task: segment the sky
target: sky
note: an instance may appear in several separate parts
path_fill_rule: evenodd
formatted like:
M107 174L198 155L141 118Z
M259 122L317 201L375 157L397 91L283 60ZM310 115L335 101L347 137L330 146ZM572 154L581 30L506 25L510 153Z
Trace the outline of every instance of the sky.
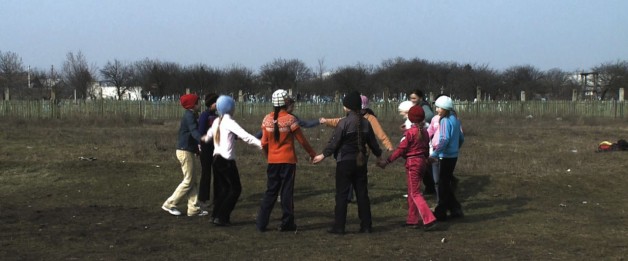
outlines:
M566 71L585 71L601 64L628 60L628 1L624 0L414 0L361 1L357 0L241 0L233 1L187 0L0 0L0 52L14 52L22 58L23 65L43 69L61 66L69 52L82 52L89 64L102 68L108 61L134 62L148 58L185 65L203 64L218 68L239 65L258 71L261 66L277 59L298 59L317 72L320 64L329 71L342 67L360 64L378 66L385 60L398 58L482 65L501 71L512 66L530 65L542 70L557 68Z

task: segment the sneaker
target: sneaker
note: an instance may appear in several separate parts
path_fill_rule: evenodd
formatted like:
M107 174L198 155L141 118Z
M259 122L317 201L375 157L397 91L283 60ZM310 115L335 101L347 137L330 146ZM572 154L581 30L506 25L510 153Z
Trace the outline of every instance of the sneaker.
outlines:
M372 233L372 228L370 227L362 227L361 229L360 227L359 233L365 233L369 234Z
M423 230L426 231L431 231L435 230L437 226L437 222L435 221L432 222L423 226Z
M162 206L162 209L168 212L172 215L176 216L180 216L181 214L181 213L178 209L174 207L172 208L168 208L164 206Z
M344 229L339 229L332 226L333 227L331 227L326 231L331 234L336 234L341 235L345 233Z
M282 232L286 232L295 231L297 230L297 225L295 224L291 224L293 225L282 225L278 227L278 231Z
M462 210L460 209L455 210L451 211L450 216L450 218L463 218L464 216L464 214Z
M420 225L418 224L413 224L405 223L401 226L407 228L416 229L420 227Z
M218 218L214 218L216 219L213 219L212 223L216 226L230 226L231 224L230 222L224 221Z
M201 211L195 214L189 215L187 216L198 216L200 217L209 215L209 212L205 210L201 210Z

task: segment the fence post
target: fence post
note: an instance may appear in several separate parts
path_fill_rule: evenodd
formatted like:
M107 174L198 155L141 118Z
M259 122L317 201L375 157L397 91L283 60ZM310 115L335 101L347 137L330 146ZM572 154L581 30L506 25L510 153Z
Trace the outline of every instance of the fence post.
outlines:
M10 92L8 87L5 88L4 100L6 101L10 100Z
M572 89L572 101L577 101L577 93L576 89Z

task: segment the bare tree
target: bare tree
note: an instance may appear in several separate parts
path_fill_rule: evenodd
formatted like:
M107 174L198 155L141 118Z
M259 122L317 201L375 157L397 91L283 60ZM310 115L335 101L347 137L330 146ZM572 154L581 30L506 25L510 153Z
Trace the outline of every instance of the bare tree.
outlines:
M604 63L600 65L593 68L593 71L599 72L599 79L601 87L600 99L604 99L609 92L618 92L619 87L628 86L628 61L618 61L614 63Z
M539 81L543 78L543 74L541 71L530 65L526 65L522 66L513 66L506 69L502 75L506 86L509 90L508 94L513 98L518 96L520 91L525 91L527 96L546 92L542 88L542 87Z
M255 77L252 70L243 66L237 65L233 65L225 69L224 69L222 81L220 83L220 91L224 92L236 98L240 89L244 92L249 93L256 92L253 88L255 80Z
M5 87L10 88L17 88L21 86L25 86L26 81L24 76L25 72L21 57L13 52L0 52L0 84Z
M80 50L76 55L70 51L66 56L66 60L63 65L62 73L62 77L64 82L68 87L77 91L78 98L83 99L87 99L89 95L93 96L93 94L89 93L90 88L93 83L95 79L95 66L89 66L85 57Z
M372 91L370 87L370 79L373 73L374 69L370 66L365 65L361 64L357 64L356 66L350 67L344 67L337 70L332 76L334 80L339 86L341 91L346 92L355 90L364 93L368 93Z
M136 84L135 79L134 67L128 64L124 64L120 61L115 58L113 62L109 61L107 63L100 71L102 77L104 81L113 85L116 89L118 100L122 100L124 94L132 88Z
M203 64L198 64L196 65L188 66L182 70L182 84L188 88L192 89L192 91L200 94L204 93L217 92L219 85L223 75L223 71L217 68L213 68Z
M546 97L552 97L555 99L561 98L562 99L571 99L571 90L575 87L571 81L569 73L563 71L557 68L554 68L549 70L544 73L545 76L540 82L545 89L547 94Z
M318 59L317 77L320 79L323 79L325 72L326 74L325 58L322 58Z
M134 64L135 68L136 78L143 89L144 93L150 92L151 95L160 99L164 98L164 96L173 95L180 95L186 90L181 81L181 67L179 64L171 62L163 62L156 60L145 59Z
M275 59L273 62L263 65L260 71L260 77L261 83L270 89L280 88L287 89L294 88L295 92L299 93L298 86L299 82L303 82L313 78L312 70L301 61L297 59L286 60L284 59Z

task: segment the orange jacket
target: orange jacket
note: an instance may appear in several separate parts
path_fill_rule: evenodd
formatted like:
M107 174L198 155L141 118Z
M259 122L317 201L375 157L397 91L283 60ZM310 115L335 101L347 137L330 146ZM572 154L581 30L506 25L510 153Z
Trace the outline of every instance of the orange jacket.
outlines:
M261 126L263 132L261 140L262 147L266 153L268 163L291 163L293 164L297 162L297 158L294 143L295 138L308 153L311 157L315 157L316 153L311 146L308 141L304 136L300 128L297 118L284 110L280 110L277 120L279 131L279 140L276 141L274 137L274 121L273 123L274 112L267 114L264 119Z

